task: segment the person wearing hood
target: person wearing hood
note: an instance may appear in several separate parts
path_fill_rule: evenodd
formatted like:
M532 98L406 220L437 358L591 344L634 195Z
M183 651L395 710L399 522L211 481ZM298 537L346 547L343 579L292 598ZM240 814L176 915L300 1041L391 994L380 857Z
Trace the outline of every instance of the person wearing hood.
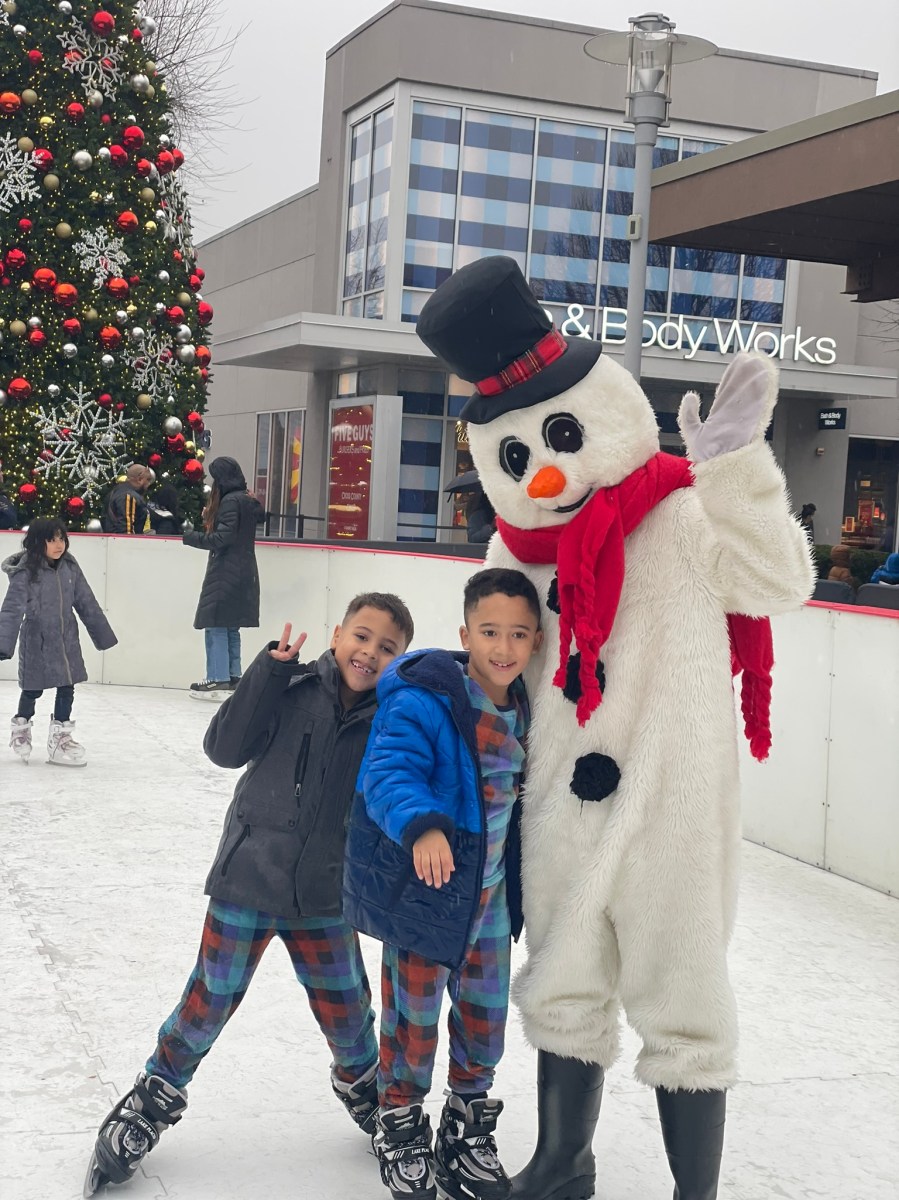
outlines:
M870 582L890 586L899 586L899 553L892 553L887 558L884 564L876 569L872 574Z
M193 627L205 630L206 674L204 680L191 685L191 696L216 698L233 690L241 675L240 628L259 626L260 587L254 546L256 524L263 519L263 507L247 490L247 482L239 465L232 457L218 457L208 469L214 484L204 512L204 530L187 532L182 538L185 545L209 551L209 559Z
M147 500L147 507L149 511L149 518L152 530L158 536L176 536L181 533L178 491L173 483L166 481L157 489L152 498Z

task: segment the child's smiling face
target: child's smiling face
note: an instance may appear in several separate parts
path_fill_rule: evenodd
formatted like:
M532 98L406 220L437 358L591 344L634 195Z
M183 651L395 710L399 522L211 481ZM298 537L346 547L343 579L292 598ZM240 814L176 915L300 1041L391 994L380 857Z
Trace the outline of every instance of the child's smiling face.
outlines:
M459 629L463 648L469 651L468 676L477 683L493 703L503 705L507 703L509 685L524 672L534 651L538 649L543 639L536 616L527 600L521 596L510 596L497 592L481 598L466 616L466 624Z
M332 638L331 645L341 678L341 702L347 707L353 704L364 694L374 689L383 671L406 647L405 636L388 612L369 606L364 606L345 620L343 624L336 627Z

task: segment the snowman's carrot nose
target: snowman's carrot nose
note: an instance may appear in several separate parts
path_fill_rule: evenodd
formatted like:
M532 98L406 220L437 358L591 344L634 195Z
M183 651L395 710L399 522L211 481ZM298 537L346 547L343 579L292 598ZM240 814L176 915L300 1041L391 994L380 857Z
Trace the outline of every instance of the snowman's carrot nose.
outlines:
M555 466L547 466L540 469L535 475L527 487L528 495L532 498L552 498L562 493L567 485L567 480L563 473Z

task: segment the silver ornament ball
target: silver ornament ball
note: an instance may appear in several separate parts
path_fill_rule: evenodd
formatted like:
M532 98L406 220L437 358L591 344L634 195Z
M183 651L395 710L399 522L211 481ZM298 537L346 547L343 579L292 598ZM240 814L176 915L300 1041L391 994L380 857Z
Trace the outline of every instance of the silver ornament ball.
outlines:
M86 528L87 532L96 533L102 532L102 525L99 519L93 518L88 521Z
M42 325L42 319L38 316L33 316L28 318L27 325L32 329L39 329Z
M145 15L140 17L138 23L143 33L147 36L151 36L156 32L157 24L155 20L151 16Z
M194 526L192 522L187 518L186 520L182 522L181 529L183 533L188 533L194 531Z
M154 307L156 314L161 314L165 312L166 306L163 302L157 302Z
M64 343L62 347L62 353L64 357L69 360L72 360L76 358L78 354L78 346L70 342L68 343Z
M6 402L8 398L7 392L4 389L0 388L0 407L2 407Z
M85 172L90 169L93 164L93 158L87 150L81 149L73 153L72 158L73 165L80 171Z
M163 423L164 431L168 437L174 437L182 432L183 426L179 418L172 416L168 416Z
M143 327L138 326L134 326L130 331L129 335L132 340L136 342L142 341L145 336L145 331Z
M112 204L115 200L114 193L110 192L106 193L103 199L106 204Z
M189 366L193 365L196 357L196 348L192 345L180 345L176 351L177 357L182 364Z
M123 325L127 323L129 319L128 313L124 310L121 309L116 311L115 317L118 324Z
M159 138L159 145L164 148L168 148L171 144L171 140L169 136L165 134L161 134Z
M27 33L27 28L23 25L17 24L13 26L13 32L15 36L21 39L25 37Z
M108 163L111 158L111 153L109 148L105 146L98 148L97 154L98 158L104 163Z
M126 34L122 34L117 37L117 41L120 46L125 46L129 45L131 38Z
M207 483L203 487L203 491L206 495L211 494L212 489L211 485Z
M115 360L113 356L109 354L105 354L101 356L101 364L104 368L108 369L114 366Z
M64 16L71 16L73 9L72 4L67 0L61 0L57 5L58 12Z
M145 94L151 85L148 76L142 73L137 73L131 77L130 82L132 89L139 94Z
M87 99L90 106L96 109L101 108L104 102L104 96L99 90L93 90L87 93ZM69 10L71 13L71 5L68 5Z
M170 282L170 273L164 270L158 272L157 278L160 282L165 283Z
M49 384L47 387L47 394L52 399L57 399L61 394L61 390L59 386L55 384Z
M185 324L181 324L176 328L174 336L176 341L180 344L186 344L192 340L192 331L189 326Z
M161 222L165 220L166 215L165 211L161 209L157 209L154 213L154 217L157 222Z

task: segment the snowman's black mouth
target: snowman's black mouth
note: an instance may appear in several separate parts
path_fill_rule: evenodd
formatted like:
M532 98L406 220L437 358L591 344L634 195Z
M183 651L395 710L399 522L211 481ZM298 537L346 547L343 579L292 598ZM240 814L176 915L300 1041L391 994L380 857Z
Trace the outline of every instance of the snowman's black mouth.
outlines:
M572 512L577 510L585 504L587 500L593 495L593 489L588 489L588 491L578 500L571 504L566 506L558 507L554 510L557 513L564 514Z

